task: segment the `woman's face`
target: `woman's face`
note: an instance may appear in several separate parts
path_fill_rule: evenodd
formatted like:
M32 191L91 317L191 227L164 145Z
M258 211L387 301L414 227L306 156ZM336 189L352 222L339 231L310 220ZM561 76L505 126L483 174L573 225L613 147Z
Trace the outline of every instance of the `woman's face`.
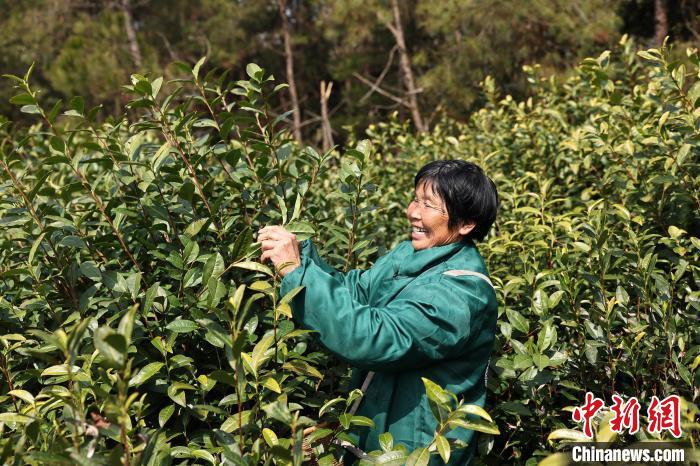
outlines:
M452 243L460 240L473 229L474 224L463 225L453 230L449 229L448 224L449 218L445 204L438 194L432 191L432 186L426 183L421 183L416 187L414 199L409 204L406 213L412 228L411 233L412 244L415 250L420 250Z

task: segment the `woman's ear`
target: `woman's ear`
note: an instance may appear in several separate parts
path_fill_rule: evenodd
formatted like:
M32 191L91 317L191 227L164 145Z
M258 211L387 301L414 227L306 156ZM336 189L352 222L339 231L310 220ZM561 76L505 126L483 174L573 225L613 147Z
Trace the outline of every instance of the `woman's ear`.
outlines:
M476 224L475 222L470 222L468 223L464 223L460 226L458 231L461 236L466 236L475 228Z

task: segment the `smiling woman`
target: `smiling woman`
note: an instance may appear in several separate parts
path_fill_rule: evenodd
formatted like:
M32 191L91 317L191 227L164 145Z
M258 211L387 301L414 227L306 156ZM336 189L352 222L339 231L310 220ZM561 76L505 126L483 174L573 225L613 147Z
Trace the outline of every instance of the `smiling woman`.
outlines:
M473 241L483 239L495 220L498 203L496 187L477 165L460 160L432 162L421 169L414 179L415 196L405 212L411 227L411 241L404 241L365 271L357 270L341 273L321 260L310 240L298 245L294 235L279 226L269 226L260 230L258 238L262 245L262 260L271 260L283 277L280 290L284 294L299 286L305 287L292 301L293 317L305 327L317 331L322 344L354 367L351 389L364 385L366 391L357 414L371 418L375 427L357 431L357 445L364 451L379 450L379 434L389 431L397 444L402 443L410 450L430 444L437 423L430 412L422 381L423 376L464 398L465 403L484 406L486 394L484 378L495 337L497 310L496 297L484 263ZM470 464L475 446L472 430L457 429L447 434L448 438L468 446L453 451L448 465ZM434 464L440 464L439 457L433 457Z

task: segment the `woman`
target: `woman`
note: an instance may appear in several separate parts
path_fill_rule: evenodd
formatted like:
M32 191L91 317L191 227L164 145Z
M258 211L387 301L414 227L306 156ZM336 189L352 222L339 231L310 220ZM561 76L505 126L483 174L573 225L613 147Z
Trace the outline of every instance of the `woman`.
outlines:
M351 387L359 387L369 370L375 373L356 414L372 418L375 427L360 434L358 446L365 451L380 450L378 435L387 431L393 435L395 444L402 443L410 450L428 445L434 434L436 422L429 408L421 377L425 377L455 393L467 403L484 406L486 394L485 375L494 340L497 315L496 297L484 263L473 241L483 239L495 220L498 203L496 187L477 165L460 160L432 162L421 168L414 180L415 195L406 212L411 229L410 237L381 258L369 270L340 273L321 260L311 242L306 240L300 248L293 234L278 226L269 226L260 230L258 239L262 244L261 260L271 260L282 277L281 294L299 286L306 287L292 301L293 317L303 326L317 331L322 345L354 367ZM457 429L446 436L469 443L469 448L453 451L449 465L469 464L475 448L472 430ZM433 456L431 464L442 464L440 457Z

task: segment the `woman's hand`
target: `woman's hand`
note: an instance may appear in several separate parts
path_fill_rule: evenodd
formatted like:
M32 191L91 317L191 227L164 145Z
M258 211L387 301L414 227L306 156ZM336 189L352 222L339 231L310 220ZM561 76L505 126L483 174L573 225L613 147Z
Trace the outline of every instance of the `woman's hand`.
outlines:
M283 276L297 268L301 262L299 250L299 244L294 234L289 232L283 226L266 226L259 230L257 239L261 244L262 253L260 258L262 262L269 260L273 263L278 273Z

